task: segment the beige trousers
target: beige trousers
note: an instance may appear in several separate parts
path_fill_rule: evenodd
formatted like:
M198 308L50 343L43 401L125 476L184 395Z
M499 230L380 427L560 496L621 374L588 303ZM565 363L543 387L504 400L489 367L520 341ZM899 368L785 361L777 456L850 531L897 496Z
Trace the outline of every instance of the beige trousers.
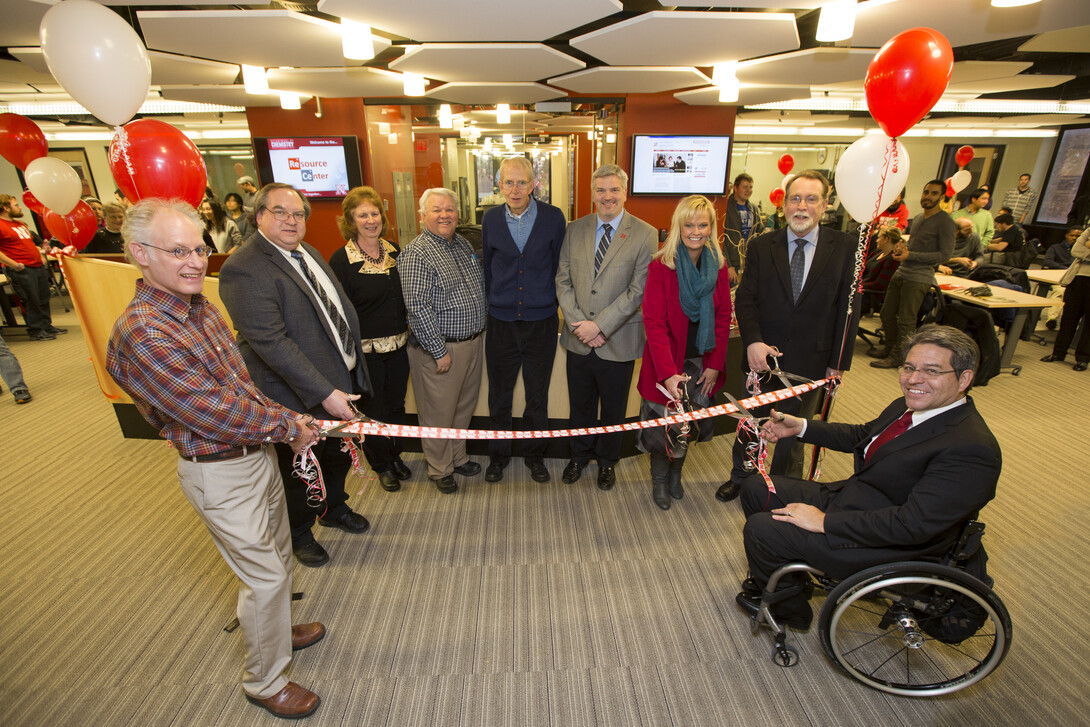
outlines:
M272 447L265 447L238 459L220 462L198 463L179 458L178 475L182 491L206 526L225 561L241 581L237 607L237 614L243 636L245 657L242 687L248 695L261 699L274 695L287 685L284 673L291 660L291 616L292 548L282 481Z

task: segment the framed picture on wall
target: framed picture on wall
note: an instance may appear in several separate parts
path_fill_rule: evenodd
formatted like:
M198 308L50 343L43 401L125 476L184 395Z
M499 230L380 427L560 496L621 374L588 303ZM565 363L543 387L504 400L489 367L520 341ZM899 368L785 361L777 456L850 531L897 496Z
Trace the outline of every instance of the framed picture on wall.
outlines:
M101 200L97 192L86 151L82 148L60 149L50 148L47 155L61 160L69 164L80 179L82 184L81 197L91 196Z
M972 176L970 184L956 195L960 208L968 205L970 193L983 186L988 186L991 198L995 197L994 187L1005 149L1005 145L987 146L973 145L974 157L966 167ZM957 150L965 144L944 144L938 175L938 179L946 180L959 170L956 160ZM990 209L993 198L986 208Z
M1062 127L1054 151L1039 204L1036 211L1035 222L1063 226L1080 223L1090 215L1090 193L1087 188L1089 179L1086 174L1090 153L1090 125L1078 125Z

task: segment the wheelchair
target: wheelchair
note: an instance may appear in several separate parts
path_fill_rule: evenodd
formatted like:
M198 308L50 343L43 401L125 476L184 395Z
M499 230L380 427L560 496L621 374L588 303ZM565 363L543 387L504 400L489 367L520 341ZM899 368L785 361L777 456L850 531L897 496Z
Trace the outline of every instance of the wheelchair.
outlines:
M827 593L819 613L817 627L823 652L843 671L869 687L898 695L915 697L948 694L977 683L997 668L1009 651L1012 635L1011 619L1002 601L986 583L966 572L963 566L980 547L985 525L972 520L963 527L956 545L940 557L886 564L865 569L839 582L805 563L791 563L776 570L769 579L759 609L751 624L754 636L763 625L773 631L772 661L782 667L793 667L800 661L798 651L786 643L786 631L771 612L769 599L785 574L808 573L814 586Z

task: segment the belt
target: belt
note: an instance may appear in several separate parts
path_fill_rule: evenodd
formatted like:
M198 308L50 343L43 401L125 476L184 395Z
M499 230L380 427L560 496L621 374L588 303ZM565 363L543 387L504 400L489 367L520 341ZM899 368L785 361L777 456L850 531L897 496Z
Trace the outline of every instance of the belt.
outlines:
M203 463L232 460L246 456L248 454L257 452L263 449L263 445L251 445L245 446L237 447L209 454L185 457L185 459L198 463Z
M457 343L470 341L475 339L483 333L484 329L482 329L467 337L457 338L445 337L444 340L447 343Z

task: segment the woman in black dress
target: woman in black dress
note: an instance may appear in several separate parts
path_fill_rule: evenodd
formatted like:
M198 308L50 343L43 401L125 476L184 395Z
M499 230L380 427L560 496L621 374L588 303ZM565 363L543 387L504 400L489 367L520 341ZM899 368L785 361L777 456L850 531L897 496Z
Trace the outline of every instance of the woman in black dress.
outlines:
M400 250L395 244L382 238L388 226L381 198L371 187L361 186L351 190L342 203L342 216L338 217L339 228L347 244L332 254L329 263L358 314L362 346L374 393L364 401L363 412L372 419L391 424L404 424L409 365L406 348L408 333L407 317L396 260ZM390 492L400 490L400 481L410 478L412 472L400 457L401 448L399 438L368 436L364 442L364 452L369 464L378 475L383 488Z

